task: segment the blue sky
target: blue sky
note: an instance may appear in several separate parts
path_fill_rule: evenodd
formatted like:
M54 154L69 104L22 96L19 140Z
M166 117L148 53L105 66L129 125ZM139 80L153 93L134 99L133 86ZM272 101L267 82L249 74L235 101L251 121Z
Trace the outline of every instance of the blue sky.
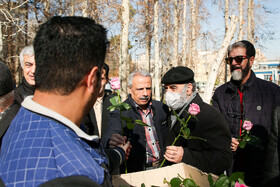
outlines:
M261 45L260 47L257 43L255 46L257 48L261 48L261 52L265 54L265 55L268 60L279 59L280 59L280 0L254 0L254 2L261 2L268 10L272 10L274 12L271 14L266 14L266 16L264 20L266 25L261 26L263 30L268 30L267 28L275 33L273 39L274 40L261 40L259 41ZM209 23L210 23L207 29L214 31L215 35L218 38L216 39L222 41L224 36L224 16L222 11L217 9L217 5L212 5L211 1L207 1L209 2L208 6L210 13ZM232 13L238 16L238 7L236 7L236 11ZM231 43L235 42L236 41L235 37ZM219 45L222 43L216 43ZM245 38L243 39L246 39L246 35ZM212 47L215 48L215 46Z
M280 1L278 0L271 0L267 1L267 6L270 8L276 9L277 13L274 14L269 17L269 19L273 24L273 25L275 32L275 38L274 40L265 42L264 44L267 49L264 49L264 52L267 58L270 59L276 59L276 58L280 59Z

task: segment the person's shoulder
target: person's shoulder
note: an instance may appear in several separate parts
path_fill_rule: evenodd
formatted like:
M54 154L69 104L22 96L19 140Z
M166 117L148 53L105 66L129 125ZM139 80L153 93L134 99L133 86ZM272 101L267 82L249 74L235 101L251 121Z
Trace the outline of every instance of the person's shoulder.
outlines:
M156 107L161 106L159 107L167 106L167 105L160 101L156 100L151 100L152 104Z
M227 82L219 86L215 89L215 92L224 92L228 87L230 83L231 82Z
M169 113L169 107L167 105L160 101L155 100L151 100L152 104L155 109L160 111L161 110L165 112L165 113Z

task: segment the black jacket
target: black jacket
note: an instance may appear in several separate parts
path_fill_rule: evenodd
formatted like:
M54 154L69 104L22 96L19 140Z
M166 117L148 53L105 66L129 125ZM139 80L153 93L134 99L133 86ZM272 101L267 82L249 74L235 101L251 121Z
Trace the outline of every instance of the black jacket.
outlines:
M23 78L22 83L20 83L20 84L16 89L15 87L14 94L15 99L20 105L25 98L26 97L30 95L34 95L35 87L36 86L32 86L28 84L24 77Z
M203 102L200 96L197 94L195 98L190 102L198 104L200 108L200 113L196 114L197 121L195 118L191 118L188 125L191 131L190 135L193 136L202 138L208 141L204 141L195 139L191 139L187 140L182 137L179 138L175 144L175 146L183 146L184 152L182 162L193 166L205 172L209 172L215 174L220 174L224 171L230 167L232 160L232 156L230 148L231 138L229 128L227 123L222 115L215 109L211 106ZM168 141L166 146L171 145L179 133L181 126L178 120L173 127L168 137ZM183 112L180 118L183 119L183 118L188 119L190 113ZM170 128L171 120L168 121ZM186 111L188 111L189 106L187 106Z
M273 111L272 118L271 133L269 138L266 155L265 161L264 174L264 182L268 182L272 180L280 174L280 106L279 106Z
M99 135L96 119L94 108L83 118L83 122L82 122L85 128L85 132L90 135ZM101 137L103 136L107 128L108 123L109 119L109 112L108 107L112 105L110 101L111 98L117 95L115 94L111 94L109 95L105 94L103 98L102 110L102 114L101 133Z
M124 135L127 136L131 143L132 147L129 157L127 161L127 166L128 172L132 172L141 171L145 170L146 154L146 140L145 131L144 127L137 125L136 124L134 130L128 130L124 122ZM168 107L164 104L158 101L152 100L153 119L158 138L159 138L159 143L161 151L161 158L165 150L163 146L165 138L168 132L167 124L167 120L169 113ZM122 134L122 128L119 109L114 111L110 113L110 117L107 129L102 139L102 142L104 146L108 147L108 141L112 134ZM138 111L130 95L129 95L127 100L125 102L131 105L132 108L130 110L122 112L122 116L131 118L134 120L138 119L142 121L141 115ZM121 168L121 172L124 172L123 168Z
M240 120L242 116L244 120L248 119L253 123L253 127L251 133L261 139L262 144L258 146L251 146L247 144L244 150L238 148L235 155L233 171L241 171L245 172L245 183L253 186L260 183L262 176L264 157L266 150L267 142L271 127L271 115L274 108L280 105L280 87L273 83L257 78L252 70L250 77L244 85L243 88L243 113L241 117L240 99L236 84L233 80L217 88L213 96L212 101L213 106L219 110L225 117L230 127L231 133L233 137L238 137L240 128Z
M1 148L2 140L2 139L6 132L10 124L20 108L20 104L19 104L16 102L14 102L11 106L6 109L1 115L0 113L0 146Z

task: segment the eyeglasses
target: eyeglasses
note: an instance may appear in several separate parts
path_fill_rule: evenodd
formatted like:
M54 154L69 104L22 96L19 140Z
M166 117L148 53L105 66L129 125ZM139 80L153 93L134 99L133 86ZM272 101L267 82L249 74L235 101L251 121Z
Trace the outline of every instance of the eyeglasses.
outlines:
M229 57L225 58L225 60L227 64L231 64L233 62L233 58L237 64L241 64L243 60L248 58L249 60L249 57L245 56L237 56L233 57Z

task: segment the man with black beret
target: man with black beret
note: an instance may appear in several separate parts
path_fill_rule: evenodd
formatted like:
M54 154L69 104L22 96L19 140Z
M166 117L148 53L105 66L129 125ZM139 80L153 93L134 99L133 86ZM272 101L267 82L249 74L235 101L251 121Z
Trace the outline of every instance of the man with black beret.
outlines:
M188 110L191 104L195 103L199 106L200 112L195 117L198 119L192 118L188 123L188 127L190 130L190 136L202 138L206 140L192 139L187 140L180 136L174 146L170 146L180 132L181 127L180 123L175 116L171 116L169 122L170 131L166 146L167 146L164 157L171 163L176 163L183 162L193 166L205 172L208 172L219 175L229 168L232 160L232 156L230 148L231 138L229 129L227 123L222 115L214 108L204 102L196 91L196 84L194 80L194 74L192 70L186 67L180 66L170 69L162 78L162 84L164 84L165 94L165 100L167 105L178 114L179 118L184 119L182 118L188 119L189 115Z
M14 84L12 75L8 66L2 62L0 62L0 112L0 146L1 148L2 139L11 122L17 113L20 107L20 105L14 102Z

